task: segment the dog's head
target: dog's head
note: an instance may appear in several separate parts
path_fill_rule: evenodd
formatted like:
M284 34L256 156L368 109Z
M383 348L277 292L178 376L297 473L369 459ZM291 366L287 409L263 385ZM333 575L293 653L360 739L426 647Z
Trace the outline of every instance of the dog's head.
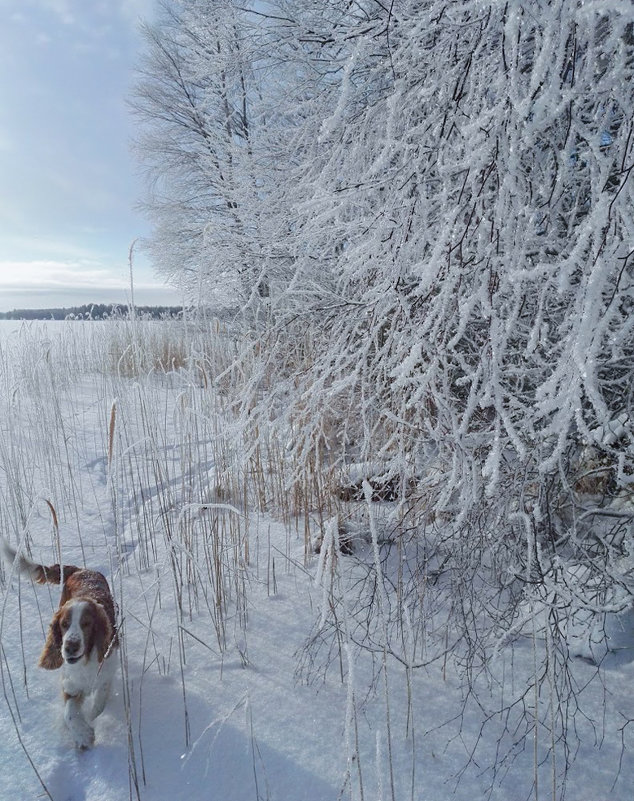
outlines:
M39 663L44 669L57 669L64 663L72 665L83 659L88 660L95 648L99 662L104 659L112 639L113 633L109 619L102 606L89 599L71 599L58 609L51 622L47 639Z

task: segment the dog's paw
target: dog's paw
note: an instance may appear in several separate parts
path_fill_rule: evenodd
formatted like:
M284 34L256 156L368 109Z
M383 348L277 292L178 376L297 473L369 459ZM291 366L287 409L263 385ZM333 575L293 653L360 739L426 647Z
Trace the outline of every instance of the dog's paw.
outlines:
M80 725L79 720L74 727L72 732L76 747L81 751L89 749L94 745L95 736L93 727L83 721Z

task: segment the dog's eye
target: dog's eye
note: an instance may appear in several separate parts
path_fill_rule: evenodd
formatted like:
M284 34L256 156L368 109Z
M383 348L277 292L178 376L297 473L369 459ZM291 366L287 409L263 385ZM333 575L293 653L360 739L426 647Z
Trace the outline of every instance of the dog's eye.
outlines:
M81 628L84 629L88 628L91 625L89 620L83 620L81 623Z
M63 630L67 630L68 629L70 624L68 620L66 619L62 619L60 625Z

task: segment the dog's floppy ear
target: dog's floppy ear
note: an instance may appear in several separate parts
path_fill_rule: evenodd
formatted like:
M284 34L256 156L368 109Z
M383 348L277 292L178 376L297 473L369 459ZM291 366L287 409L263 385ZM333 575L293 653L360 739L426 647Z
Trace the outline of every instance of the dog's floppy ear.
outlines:
M98 658L100 662L104 659L110 647L114 633L109 619L105 611L101 605L92 603L94 613L93 620L93 638L92 647L97 649Z
M62 642L62 636L59 618L60 618L59 609L55 614L49 627L47 638L38 663L40 667L49 670L59 669L63 663L63 659L61 650Z

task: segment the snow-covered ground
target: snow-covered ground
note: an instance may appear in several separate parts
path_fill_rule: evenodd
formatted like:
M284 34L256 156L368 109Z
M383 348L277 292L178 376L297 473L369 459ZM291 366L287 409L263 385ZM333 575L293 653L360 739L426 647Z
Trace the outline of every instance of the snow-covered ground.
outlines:
M0 800L117 801L128 798L152 801L284 801L496 799L506 801L559 797L566 743L557 742L553 761L545 733L514 727L515 708L491 720L448 661L409 670L388 654L356 646L342 621L342 655L307 643L331 610L333 565L325 556L305 557L303 525L289 530L271 515L258 514L254 498L235 497L228 474L225 432L207 388L181 374L116 377L77 344L66 344L63 358L37 336L27 343L16 336L1 343L0 456L0 526L11 543L27 545L38 562L53 563L58 533L64 560L100 569L109 578L119 604L123 635L122 661L110 702L96 724L96 746L88 752L75 752L63 724L58 675L35 667L58 592L2 570L1 636ZM633 788L634 671L628 631L623 631L624 648L598 666L580 659L571 661L571 691L558 705L546 704L546 714L565 717L571 730L567 796L574 801L627 801ZM491 670L490 698L521 698L532 674L539 638L499 646ZM335 568L338 587L353 586L364 557L372 558L371 545L364 543L356 557L340 557ZM525 709L540 702L530 691L521 701Z

